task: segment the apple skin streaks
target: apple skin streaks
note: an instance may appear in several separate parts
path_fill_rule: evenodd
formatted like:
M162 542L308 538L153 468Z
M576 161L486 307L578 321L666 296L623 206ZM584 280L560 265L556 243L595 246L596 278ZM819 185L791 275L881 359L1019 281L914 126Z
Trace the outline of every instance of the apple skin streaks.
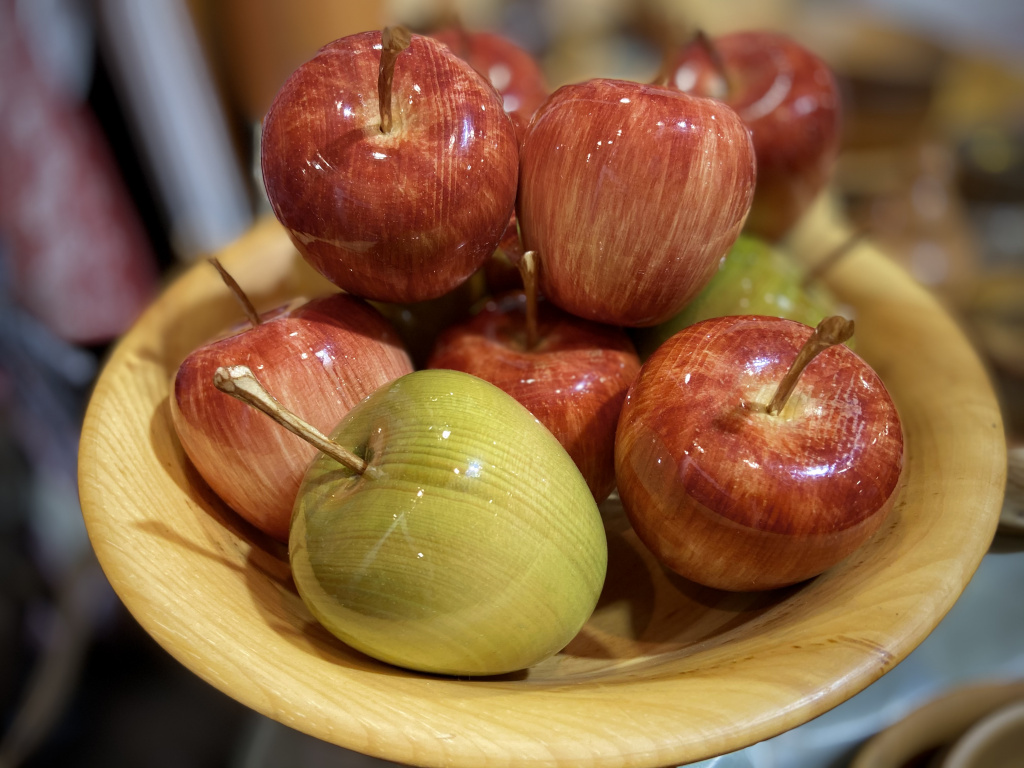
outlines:
M278 541L287 541L292 511L304 472L318 451L251 407L215 389L213 373L221 365L247 364L282 404L299 412L321 431L328 434L350 409L380 386L412 371L412 364L395 331L378 312L357 297L336 294L295 307L264 314L261 324L199 347L184 360L175 375L170 400L171 417L186 454L215 493L242 517Z
M689 327L670 339L648 360L627 396L620 419L616 447L616 474L623 503L639 536L670 568L698 582L723 589L764 589L795 583L822 572L858 547L880 527L893 503L903 465L903 437L898 414L879 377L854 353L840 344L823 352L805 369L789 402L777 417L768 415L764 409L812 328L781 318L741 316L710 319Z
M756 176L753 150L748 131L736 113L720 102L688 95L674 89L600 78L558 89L535 114L522 148L518 213L525 249L538 251L543 264L541 290L554 304L582 317L615 325L650 326L672 317L710 280L720 260L739 235L752 201Z
M272 208L304 258L323 275L348 292L379 301L415 302L439 297L466 280L494 250L512 215L517 182L518 144L513 127L496 92L476 71L435 40L413 34L409 48L398 55L395 67L393 102L394 126L390 133L381 133L377 90L380 32L368 32L329 43L290 77L275 99L263 124L262 171Z
M430 35L448 46L454 53L465 60L492 84L501 97L504 109L511 117L520 141L527 125L536 110L550 94L543 72L536 59L527 51L501 35L485 31L468 31L464 29L445 28Z
M439 337L427 367L460 370L483 378L514 397L554 434L579 468L598 504L614 489L614 441L619 412L627 390L641 366L632 343L621 328L598 324L572 316L543 301L538 306L539 343L532 349L526 347L525 294L517 291L487 304L472 320L452 326Z
M750 129L757 162L757 187L746 229L774 242L787 233L831 178L840 146L841 126L841 98L835 78L824 61L788 37L771 31L736 32L715 38L713 42L728 72L730 92L722 99L734 108ZM674 82L692 94L709 96L723 91L709 54L698 45L690 45L681 51L674 65Z

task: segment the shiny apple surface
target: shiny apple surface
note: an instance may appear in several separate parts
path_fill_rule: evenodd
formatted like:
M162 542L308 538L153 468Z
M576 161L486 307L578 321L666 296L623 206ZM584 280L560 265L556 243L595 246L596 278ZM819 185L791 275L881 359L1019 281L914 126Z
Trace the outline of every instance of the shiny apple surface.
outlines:
M452 675L494 675L523 669L550 657L569 643L590 616L600 595L607 566L607 546L601 516L582 477L558 442L519 403L493 385L462 372L433 370L413 373L381 388L353 409L332 434L332 439L365 457L368 468L358 476L325 456L316 459L305 477L297 500L288 555L297 589L314 616L342 641L377 659L410 669Z
M525 293L517 292L488 302L472 319L447 329L438 339L427 366L469 372L492 383L518 400L557 438L579 468L597 502L603 501L614 488L614 441L619 412L627 390L640 367L632 342L620 328L598 324L572 316L543 301L538 304L538 342L531 348L527 342Z
M536 110L549 94L544 75L536 59L527 51L509 39L491 32L448 28L435 32L431 36L448 46L456 55L465 60L492 84L501 97L504 109L508 113L517 115L521 125L524 129Z
M350 408L383 384L412 371L412 364L395 331L379 313L358 298L338 294L267 313L262 322L197 348L185 358L175 374L169 407L175 430L188 457L214 492L243 518L280 541L286 541L292 510L301 479L317 450L254 409L215 389L212 375L219 366L247 364L279 401L322 431L330 432Z
M581 317L609 324L631 326L655 325L677 313L711 279L718 262L737 238L749 210L755 183L754 153L746 127L731 108L713 100L690 96L677 90L622 81L598 79L558 89L538 111L527 131L522 153L517 209L525 249L538 251L542 261L541 292L556 305Z
M277 95L265 119L262 137L262 171L271 207L304 257L323 275L348 292L380 301L415 302L439 297L467 279L493 251L507 225L515 202L519 142L495 90L471 67L435 40L413 34L410 46L397 56L393 85L394 128L386 134L380 130L378 87L381 33L368 32L329 43L289 78Z
M673 84L685 91L720 98L733 107L750 128L757 160L757 188L747 227L752 232L777 241L807 209L830 178L838 154L841 124L840 95L833 73L821 59L785 35L759 31L724 35L713 40L729 81L724 83L707 50L696 44L683 50L674 68Z
M903 467L903 435L898 413L879 377L857 355L842 345L825 350L806 367L790 400L778 415L769 415L765 407L812 329L790 320L755 316L735 316L702 321L673 336L645 363L623 406L616 441L616 471L620 496L638 536L670 568L692 580L724 590L774 589L816 576L851 553L879 528L891 507Z

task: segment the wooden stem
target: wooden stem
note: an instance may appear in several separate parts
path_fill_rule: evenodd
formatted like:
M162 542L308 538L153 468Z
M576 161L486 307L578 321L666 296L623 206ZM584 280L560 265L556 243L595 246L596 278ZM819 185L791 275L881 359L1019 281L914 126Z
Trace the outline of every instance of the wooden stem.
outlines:
M818 280L833 266L850 252L867 234L866 228L860 228L852 233L847 239L809 269L800 284L805 288Z
M730 80L724 61L717 47L706 33L699 28L695 33L692 43L701 47L709 58L714 68L721 79L724 87L724 93L719 97L726 100L732 91Z
M367 471L367 464L363 459L331 440L317 429L283 407L260 383L249 368L243 365L218 368L214 374L214 385L220 390L262 411L282 426L306 441L322 452L354 472L361 475Z
M785 406L795 387L800 376L812 360L819 354L830 347L847 341L853 334L855 323L840 316L830 316L822 320L800 350L797 356L781 382L766 409L770 415L777 415Z
M539 336L537 315L538 311L537 301L538 293L538 264L539 260L536 251L525 252L517 264L518 269L523 282L526 299L526 311L527 349L533 349L538 342Z
M678 55L689 35L685 25L675 22L668 18L659 16L650 20L652 41L656 44L660 54L660 61L659 70L650 84L665 87L672 87L674 78L674 63Z
M395 65L398 55L409 46L411 39L411 34L406 28L398 26L384 28L382 32L382 49L379 67L378 84L378 89L380 120L380 129L382 133L390 133L393 125L392 108L392 95Z
M667 41L662 41L661 50L661 59L658 71L650 83L650 85L669 87L673 85L674 63L676 51L676 47Z
M248 297L235 280L215 257L210 257L209 262L215 267L223 281L232 293L244 311L250 323L253 327L260 325L261 321L258 313Z

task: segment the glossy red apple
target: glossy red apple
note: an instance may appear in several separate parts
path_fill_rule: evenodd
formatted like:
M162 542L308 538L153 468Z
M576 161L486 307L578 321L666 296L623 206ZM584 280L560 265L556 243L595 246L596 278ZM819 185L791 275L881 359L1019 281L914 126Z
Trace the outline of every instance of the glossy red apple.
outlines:
M776 241L791 228L830 179L839 149L841 123L839 90L830 68L818 57L785 35L762 30L724 35L711 41L710 47L695 41L684 49L670 68L670 83L687 92L720 98L735 109L751 131L757 162L757 188L747 227L751 232Z
M621 328L594 323L568 314L547 303L539 301L531 308L527 291L515 291L489 301L476 316L441 333L427 366L463 371L489 381L515 398L553 433L575 462L598 503L604 500L614 487L614 443L616 426L623 399L640 366L634 346Z
M754 155L747 128L732 109L718 101L688 95L676 89L616 80L599 79L560 88L541 106L528 129L522 151L517 209L524 247L538 252L543 262L540 291L553 303L578 316L612 325L653 326L673 316L708 282L740 231L748 213L755 185Z
M170 399L172 421L186 454L214 492L242 517L277 540L287 541L292 508L303 474L317 451L249 407L214 388L213 374L221 365L246 364L288 401L298 405L317 428L329 432L353 406L381 385L412 371L412 365L395 332L379 313L357 297L339 294L265 313L257 325L240 328L193 351L177 369Z
M864 361L842 344L827 347L802 370L793 363L800 356L802 365L813 350L800 352L810 337L817 339L840 318L828 318L815 330L791 320L756 316L734 316L706 320L685 329L662 345L645 364L629 392L620 417L616 441L616 474L620 497L636 533L665 566L694 581L725 590L763 590L796 583L822 573L858 548L881 526L894 502L902 470L903 436L897 411L880 379ZM796 385L780 411L768 412L782 381ZM838 334L827 343L843 341Z
M500 35L485 31L469 31L459 26L452 26L435 32L431 36L447 45L454 53L468 62L493 85L501 97L505 111L509 114L521 139L526 127L536 110L550 94L541 67L531 54L515 43Z
M275 98L263 123L262 169L270 205L304 258L326 277L349 293L381 301L414 302L440 297L467 279L494 250L507 225L515 202L519 142L495 90L472 67L434 39L413 34L406 49L401 49L402 35L388 30L387 45L382 46L382 32L366 32L329 43L289 78Z

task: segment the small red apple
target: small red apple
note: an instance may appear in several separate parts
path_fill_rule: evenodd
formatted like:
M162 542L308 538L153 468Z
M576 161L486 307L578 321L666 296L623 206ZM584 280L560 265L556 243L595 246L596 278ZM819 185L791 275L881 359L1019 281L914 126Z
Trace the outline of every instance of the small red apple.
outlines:
M755 315L707 319L683 330L664 343L645 364L629 392L621 413L616 440L615 459L619 494L636 533L665 566L698 583L725 590L763 590L796 583L822 573L858 548L880 527L894 503L903 463L903 437L898 413L881 380L861 358L840 343L852 332L852 323L837 317L825 318L816 330L790 320Z
M687 92L721 99L734 108L750 129L757 161L757 187L747 227L751 232L775 241L789 230L830 179L839 149L841 122L839 89L830 68L818 57L785 35L763 31L727 34L707 43L704 37L684 48L669 70L670 83Z
M527 290L511 292L489 302L472 318L442 332L429 359L427 368L443 368L463 371L489 381L515 398L554 434L579 468L597 502L603 501L614 488L614 442L618 416L627 390L641 366L632 343L621 328L598 324L570 315L547 303L530 301L530 292L536 290L534 280L526 276Z
M286 541L295 497L304 473L317 451L301 439L284 431L251 408L215 389L213 373L224 364L247 364L290 403L298 404L316 427L329 432L353 406L381 385L412 371L412 365L394 330L380 314L362 300L342 293L265 313L256 324L238 329L193 351L180 365L174 379L170 401L171 419L185 452L212 490L242 517L277 540Z
M752 199L755 182L754 154L747 128L732 109L718 101L688 95L676 89L617 80L599 79L560 88L540 107L528 129L521 152L520 184L517 211L525 249L537 251L543 261L541 292L556 305L578 316L612 325L653 326L673 316L708 282L743 226Z
M466 280L496 248L513 210L517 182L518 140L496 92L472 67L434 39L390 29L348 36L329 44L294 72L275 97L262 126L262 173L271 206L303 257L327 278L350 293L381 301L408 303L440 297Z
M431 36L447 45L456 55L465 60L492 84L501 97L505 111L509 114L521 140L526 127L536 110L549 94L542 70L533 56L517 44L498 34L484 31L469 31L459 26L452 26L435 32Z

